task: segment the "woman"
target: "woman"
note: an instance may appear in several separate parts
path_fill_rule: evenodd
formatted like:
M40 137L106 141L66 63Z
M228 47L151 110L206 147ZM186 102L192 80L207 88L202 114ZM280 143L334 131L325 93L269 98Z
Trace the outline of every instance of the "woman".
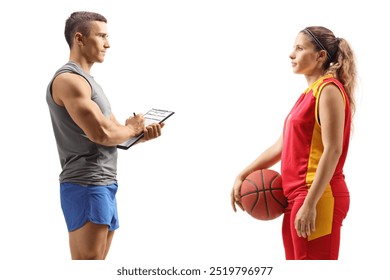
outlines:
M344 178L343 167L347 155L351 128L351 117L354 111L354 93L356 82L356 70L354 56L350 46L345 39L338 38L328 29L317 25L303 29L297 36L290 58L294 74L304 74L309 86L301 95L286 118L282 135L272 146L267 149L252 163L237 176L231 194L232 207L236 212L236 204L243 210L240 199L240 188L243 181L252 171L269 168L281 160L281 171L284 193L289 202L283 218L282 233L285 250L286 259L338 259L340 239L340 228L349 208L349 192Z

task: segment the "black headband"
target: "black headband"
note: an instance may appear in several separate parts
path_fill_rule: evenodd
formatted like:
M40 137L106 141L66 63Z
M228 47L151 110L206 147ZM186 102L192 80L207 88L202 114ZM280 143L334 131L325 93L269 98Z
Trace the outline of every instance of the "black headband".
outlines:
M310 31L310 30L306 28L306 29L302 30L308 33L316 43L321 50L325 50L327 54L328 60L330 61L332 57L331 56L329 52L323 45L320 41L314 34L314 33Z

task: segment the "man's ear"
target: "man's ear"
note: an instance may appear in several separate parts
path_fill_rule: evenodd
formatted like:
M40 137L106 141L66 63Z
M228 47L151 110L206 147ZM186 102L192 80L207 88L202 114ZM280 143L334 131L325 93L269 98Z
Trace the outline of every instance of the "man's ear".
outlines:
M80 46L84 46L85 45L84 41L84 37L82 33L78 32L76 32L74 36L74 43Z

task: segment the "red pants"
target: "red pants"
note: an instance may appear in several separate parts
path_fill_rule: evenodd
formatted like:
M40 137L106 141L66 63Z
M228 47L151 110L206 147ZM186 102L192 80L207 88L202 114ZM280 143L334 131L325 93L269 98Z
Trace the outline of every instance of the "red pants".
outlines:
M329 227L331 230L330 234L315 238L309 241L309 238L298 237L294 225L295 216L303 203L304 199L297 199L289 203L283 218L282 233L285 250L285 255L287 260L337 260L338 258L340 241L340 231L342 224L342 222L346 216L349 209L350 200L349 196L342 196L338 197L334 197L334 206L332 207L333 217L331 220ZM317 211L316 228L326 221L321 220L321 214L317 206Z

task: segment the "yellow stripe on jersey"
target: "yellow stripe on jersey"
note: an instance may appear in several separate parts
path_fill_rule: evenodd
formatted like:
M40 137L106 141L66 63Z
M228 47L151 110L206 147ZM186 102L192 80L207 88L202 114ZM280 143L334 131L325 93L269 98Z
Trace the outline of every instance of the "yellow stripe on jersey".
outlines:
M321 221L315 224L316 230L308 238L309 241L330 234L332 231L333 218L334 202L334 198L331 191L325 191L324 193L318 202L316 207L317 213L316 221ZM327 186L327 189L330 189L330 186Z

